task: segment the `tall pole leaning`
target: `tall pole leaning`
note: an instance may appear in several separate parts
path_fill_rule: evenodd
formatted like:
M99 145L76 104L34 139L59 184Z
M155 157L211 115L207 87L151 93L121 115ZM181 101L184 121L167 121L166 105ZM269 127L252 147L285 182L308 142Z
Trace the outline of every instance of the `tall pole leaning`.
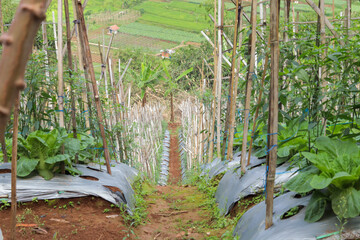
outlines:
M99 126L103 143L104 152L107 170L108 173L111 174L110 159L109 150L108 150L103 121L104 120L102 115L100 98L95 77L95 73L94 71L90 48L87 34L81 1L74 0L77 1L76 8L78 20L79 28L79 39L81 43L81 51L83 56L84 62L84 71L88 71L89 75L92 85L95 102Z
M212 162L213 158L214 151L215 135L216 112L216 106L217 86L217 69L218 53L217 49L216 44L214 44L214 72L213 93L213 97L214 95L213 104L213 109L211 118L209 139L210 138L208 154L208 163ZM215 20L214 22L214 43L217 43L216 42L217 37L216 33L217 25ZM214 0L214 18L216 18L217 10L216 0Z
M251 21L252 29L250 43L250 60L249 69L247 75L246 91L245 98L244 119L243 138L242 142L241 165L241 170L244 174L246 170L246 154L247 144L248 132L250 116L250 105L252 85L253 78L255 74L254 69L255 71L255 55L256 39L257 35L256 32L257 16L256 18L257 10L257 0L253 0L251 10Z
M224 1L226 0L218 0L218 23L217 21L218 34L217 38L218 42L218 46L217 71L217 107L216 111L217 127L217 157L221 158L221 101L222 79L222 55L223 51L222 50L223 37L223 32L224 10Z
M279 46L279 10L280 0L270 0L270 37L271 59L271 71L269 105L269 120L268 125L267 148L267 156L266 189L266 209L265 228L267 229L272 226L273 222L273 205L274 187L276 168L277 155L278 121L278 89L279 67L279 59L280 55Z
M240 59L236 59L236 55L238 46L237 45L238 41L239 29L241 30L242 26L242 21L243 17L242 16L243 12L242 7L242 0L236 0L236 9L234 29L233 47L232 56L231 79L229 89L229 105L227 125L225 129L224 139L223 144L225 144L224 149L227 147L227 152L226 159L231 161L233 158L233 141L235 117L236 105L236 101L238 82L240 66ZM240 46L243 38L240 37L241 42L239 44ZM228 146L225 145L228 141ZM227 138L225 141L225 137ZM225 150L224 153L225 155Z

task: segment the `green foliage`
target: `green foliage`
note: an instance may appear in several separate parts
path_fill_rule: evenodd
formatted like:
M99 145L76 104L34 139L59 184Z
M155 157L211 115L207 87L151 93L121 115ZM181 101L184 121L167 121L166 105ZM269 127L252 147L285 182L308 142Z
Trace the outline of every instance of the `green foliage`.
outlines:
M40 130L33 132L25 139L21 137L19 139L19 155L20 157L18 161L17 171L18 177L25 177L31 174L35 169L45 180L50 180L54 175L53 173L59 169L59 163L64 162L66 165L66 170L73 174L80 174L80 172L72 166L71 158L73 158L81 149L80 140L71 138L70 139L64 128L59 130L55 129L50 132L44 132ZM60 154L60 148L64 145L65 147L65 154ZM70 148L68 142L72 144ZM67 144L63 144L67 142Z
M149 1L145 1L135 7L136 10L144 9L144 13L138 21L149 25L156 25L165 27L171 29L175 29L192 32L199 33L199 31L206 29L208 26L207 22L205 19L205 12L203 8L200 8L200 4L194 3L181 1L159 2Z
M183 41L188 42L186 41L200 42L203 40L199 34L189 32L180 30L170 29L165 28L152 25L143 24L143 23L134 22L127 25L124 25L120 27L119 32L130 34L138 36L143 36L175 42L180 43Z
M308 152L301 153L314 165L301 172L287 183L285 187L290 190L302 193L315 189L316 191L312 198L306 211L306 215L305 219L310 222L319 220L323 215L325 211L325 202L330 202L334 213L342 219L356 217L360 214L360 150L356 143L349 141L343 141L336 139L331 139L328 137L323 136L318 138L315 143L317 150L317 154Z

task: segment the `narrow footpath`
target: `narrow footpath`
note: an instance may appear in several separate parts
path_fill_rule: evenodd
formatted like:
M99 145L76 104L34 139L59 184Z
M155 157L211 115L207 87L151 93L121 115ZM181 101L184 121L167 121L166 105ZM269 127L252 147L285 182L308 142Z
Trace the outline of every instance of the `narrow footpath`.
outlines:
M212 224L211 213L212 209L207 209L205 202L208 200L205 194L198 191L196 187L185 185L184 187L181 182L181 171L180 156L178 148L178 129L180 124L175 123L167 125L171 134L170 143L169 181L167 186L157 186L145 199L148 204L148 216L147 223L134 229L134 235L139 239L167 239L171 240L178 239L206 239L214 237L210 239L220 239L221 235L224 233L225 229L216 230L209 228Z

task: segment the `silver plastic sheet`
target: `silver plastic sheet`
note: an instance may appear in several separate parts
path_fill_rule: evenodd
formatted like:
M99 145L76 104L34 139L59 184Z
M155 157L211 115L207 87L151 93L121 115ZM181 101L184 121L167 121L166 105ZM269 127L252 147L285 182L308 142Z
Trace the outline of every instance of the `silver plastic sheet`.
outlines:
M302 208L299 213L289 218L285 219L280 218L283 214L292 208L300 205L307 206L311 196L296 198L297 195L292 191L274 199L274 205L273 226L266 230L265 229L265 211L266 209L265 202L262 202L248 210L241 218L238 222L233 233L234 236L239 236L241 240L314 240L319 237L329 233L333 233L339 231L340 223L334 214L328 213L324 218L317 222L313 223L304 222L306 207ZM348 219L348 222L345 226L344 232L360 231L360 216L352 219ZM325 239L339 239L337 238L331 237L329 238L322 238Z
M170 146L170 132L167 130L166 130L164 135L163 146L163 150L161 162L160 172L160 176L158 181L158 185L163 186L167 185L168 178L169 172L169 164Z
M114 204L126 204L128 212L131 214L135 206L134 192L131 186L131 184L137 174L137 170L131 168L124 164L119 164L112 162L112 175L107 174L106 169L103 165L101 171L99 166L93 165L89 166L83 165L76 165L76 168L82 172L82 176L88 176L97 179L96 181L83 178L79 176L65 175L56 174L55 177L47 181L37 175L24 178L18 178L17 183L17 197L18 201L25 202L30 201L34 198L42 199L71 198L75 197L94 196L100 197ZM10 202L11 188L11 173L6 173L4 174L0 174L0 196L8 196ZM10 163L5 163L0 165L0 169L11 169ZM107 186L118 188L121 191L111 191Z
M247 196L255 194L263 191L265 187L265 183L266 165L260 165L247 170L245 174L241 177L241 170L239 166L234 167L228 170L220 181L215 195L216 200L221 214L227 215L237 202L243 198ZM284 164L276 168L275 185L279 185L284 183L288 181L292 176L296 174L296 169L288 170L290 164Z

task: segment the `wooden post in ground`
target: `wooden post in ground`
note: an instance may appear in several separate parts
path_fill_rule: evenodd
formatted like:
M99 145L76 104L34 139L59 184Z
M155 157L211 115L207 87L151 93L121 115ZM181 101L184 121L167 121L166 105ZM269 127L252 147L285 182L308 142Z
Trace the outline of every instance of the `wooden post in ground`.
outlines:
M242 0L236 0L236 10L234 28L233 48L231 62L232 60L231 73L231 78L229 88L228 104L227 117L224 135L223 144L223 151L222 153L225 157L225 148L227 151L226 159L231 161L233 157L233 140L234 139L230 140L230 136L234 134L234 131L230 131L234 129L236 104L237 82L238 80L239 68L237 64L237 59L236 57L238 41L239 26L241 26L242 20ZM231 147L227 146L231 145Z
M81 42L82 54L84 57L85 62L84 63L84 70L89 72L90 79L92 84L93 91L96 107L98 122L103 142L104 154L108 173L111 174L110 159L109 152L107 144L103 122L103 117L101 109L101 105L100 98L96 82L91 53L87 33L85 22L83 14L83 10L81 2L78 1L77 4L76 9L79 22L79 38Z
M214 151L215 133L216 114L216 110L217 82L217 75L218 57L218 53L216 44L214 44L214 73L213 94L214 97L213 102L213 106L212 117L210 125L210 132L209 137L210 137L209 141L210 141L209 145L208 156L208 163L212 162L213 158ZM216 31L217 27L216 21L214 21L214 43L216 43L217 37ZM216 18L217 10L216 0L214 0L214 18Z
M351 21L351 0L347 0L347 18L346 23L348 37L350 35Z
M257 4L257 0L252 0L251 17L251 21L252 29L250 41L250 58L249 69L247 74L246 93L245 97L244 120L243 137L242 142L241 165L241 170L244 174L246 170L246 157L247 141L249 124L250 116L250 105L252 85L253 78L255 74L254 69L255 71L255 58L256 36L257 38L256 31L256 24Z
M91 132L90 130L89 105L88 103L90 102L87 92L87 84L86 82L88 79L88 73L86 71L81 74L86 81L84 82L84 89L82 92L82 101L84 105L83 113L85 120L85 127L88 129L87 134L90 134ZM77 44L78 54L79 64L79 68L82 72L84 66L83 55L82 57L81 49L81 45L79 33L79 24L75 23L75 24L74 28L77 33ZM78 21L78 18L76 9L77 3L76 5L76 0L73 0L73 12L75 20L76 21ZM85 7L85 2L84 5Z
M11 239L14 240L16 239L16 225L17 221L16 217L17 207L16 183L17 171L17 157L18 135L18 120L19 116L20 98L20 92L18 91L15 103L14 110L13 128L12 151L11 173Z
M276 168L277 155L278 121L278 90L279 68L279 60L280 56L279 45L279 0L270 0L270 37L271 59L271 76L270 85L269 108L269 115L267 143L268 152L267 155L266 190L266 207L265 230L272 226L273 222L273 205L274 187Z
M340 35L335 31L334 27L330 22L326 16L324 16L324 20L326 25L330 31L335 37L335 38L339 39L339 43L343 46L345 45L344 41L340 39ZM312 0L306 0L306 1L320 17L321 14L321 12L320 10L315 4Z
M333 0L332 5L332 9L333 17L335 20L335 0Z
M253 139L255 135L256 123L258 116L260 108L260 104L262 97L264 84L265 82L266 75L268 64L269 58L269 54L266 54L265 61L264 71L262 77L261 84L260 84L261 86L258 97L257 101L257 105L255 113L253 120L252 133L249 146L248 155L247 166L250 165L250 161L252 150ZM270 43L269 42L267 47L269 47Z
M221 57L223 53L222 47L223 41L223 32L224 10L224 1L226 0L218 0L218 24L217 26L218 30L218 34L217 38L218 42L217 46L218 48L218 59L217 68L217 107L216 111L217 129L217 157L221 158L221 106L222 74L222 57Z
M63 38L62 29L62 17L63 13L62 8L62 1L58 0L58 39L57 44L58 42L57 51L57 55L58 71L57 69L58 77L58 100L59 122L59 126L63 128L65 127L64 116L64 106L63 108L64 100L64 93L63 72L63 66L62 47Z
M72 55L71 40L70 21L69 14L69 5L68 0L64 0L65 16L66 22L67 44L68 62L68 66L70 78L72 80L73 70L74 72ZM72 110L71 112L72 126L73 136L76 140L77 138L76 119L75 98L73 88L73 81L71 80L70 84L71 106ZM78 159L76 155L76 159L75 160L77 164Z

